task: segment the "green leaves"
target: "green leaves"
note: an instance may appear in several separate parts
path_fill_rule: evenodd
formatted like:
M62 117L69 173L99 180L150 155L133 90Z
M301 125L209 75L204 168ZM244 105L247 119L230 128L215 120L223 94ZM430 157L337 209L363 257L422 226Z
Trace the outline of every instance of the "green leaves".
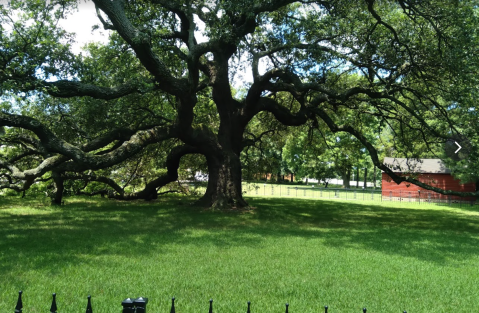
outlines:
M341 175L346 176L353 166L367 166L368 152L374 157L395 156L437 155L442 143L455 134L462 133L471 138L473 150L477 151L478 128L476 115L479 79L477 54L479 21L475 1L348 1L344 0L301 2L284 0L256 2L252 1L129 1L123 6L107 0L94 0L111 32L108 44L89 43L80 55L75 55L69 50L74 37L58 27L57 20L66 17L76 6L76 1L14 1L1 7L0 24L0 86L3 98L2 110L18 112L33 117L59 139L77 147L83 147L108 134L112 129L141 131L146 139L157 126L181 129L171 142L149 142L136 151L139 159L120 160L128 175L137 172L148 178L139 184L145 184L160 173L161 163L148 160L158 154L163 161L167 151L185 143L210 158L209 166L226 155L243 156L246 174L293 172L301 176L327 177L333 168ZM36 146L23 137L16 142L8 141L10 151L35 150L36 156L30 158L31 164L37 164L53 152L40 145ZM128 139L119 135L90 154L119 150ZM477 174L475 161L458 162L457 172L466 175L466 170ZM187 166L201 167L205 163L192 160ZM254 81L236 79L254 74ZM236 94L232 86L243 86L244 90ZM289 130L282 124L303 126ZM12 133L19 136L23 130L15 129Z

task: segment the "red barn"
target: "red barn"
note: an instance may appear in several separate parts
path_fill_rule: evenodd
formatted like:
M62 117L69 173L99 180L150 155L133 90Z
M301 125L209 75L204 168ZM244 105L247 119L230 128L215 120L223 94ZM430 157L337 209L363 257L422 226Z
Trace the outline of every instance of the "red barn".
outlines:
M475 192L476 188L475 183L469 183L463 184L452 176L450 171L440 159L419 159L391 158L385 157L384 164L398 174L406 176L412 176L422 182L432 186L447 190L466 192ZM464 198L453 196L449 197L432 191L427 190L410 183L403 182L398 185L384 172L382 174L382 193L383 197L392 197L406 200L413 198L419 198L429 200L475 200L470 197Z

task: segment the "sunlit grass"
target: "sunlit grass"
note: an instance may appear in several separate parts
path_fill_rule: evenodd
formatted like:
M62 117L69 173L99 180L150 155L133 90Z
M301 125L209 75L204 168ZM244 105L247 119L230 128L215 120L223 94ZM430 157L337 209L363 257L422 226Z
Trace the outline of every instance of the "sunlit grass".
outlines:
M425 208L434 207L464 208L472 206L475 211L479 210L479 202L472 203L465 200L460 201L454 200L450 202L443 200L439 202L432 196L432 200L425 198L418 199L416 193L410 192L404 192L401 197L396 197L382 196L381 188L375 189L366 189L366 190L354 188L349 189L337 188L325 188L320 185L303 185L264 183L255 183L243 182L243 191L246 196L253 197L257 197L293 199L312 199L334 201L343 201L354 202L377 205L395 207ZM200 186L197 190L202 190Z
M331 312L361 312L362 307L367 307L369 312L475 312L479 306L479 222L475 208L419 207L387 207L372 203L274 198L247 198L256 209L249 212L212 212L191 206L192 198L171 197L152 202L125 202L96 198L67 198L65 207L51 207L42 199L0 198L0 308L2 312L13 311L18 290L24 290L24 312L44 312L49 309L51 293L56 292L60 312L80 312L85 310L87 294L92 294L94 312L120 312L123 298L145 296L150 299L147 310L151 312L169 312L170 298L176 296L177 313L207 311L210 297L214 299L214 312L241 312L246 310L246 301L252 301L252 312L284 312L284 303L290 303L290 312L321 312L324 305L328 305Z

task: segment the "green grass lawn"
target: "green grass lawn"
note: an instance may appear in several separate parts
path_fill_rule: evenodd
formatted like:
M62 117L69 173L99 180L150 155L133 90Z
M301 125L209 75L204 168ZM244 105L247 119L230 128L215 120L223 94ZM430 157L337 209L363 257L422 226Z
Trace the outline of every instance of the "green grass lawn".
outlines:
M149 297L148 312L169 312L170 298L175 295L178 313L207 312L210 297L214 299L214 312L246 312L246 301L252 301L252 313L283 312L287 301L291 313L322 312L325 304L330 307L329 312L361 312L364 306L371 312L477 312L479 305L479 213L474 207L455 208L439 207L387 207L370 203L305 199L292 199L259 197L247 199L256 209L249 212L211 212L190 206L191 198L169 197L153 202L121 202L105 199L67 198L65 207L46 206L46 200L0 198L0 312L14 312L18 289L24 291L24 312L48 312L52 292L56 292L60 312L85 312L87 294L92 294L93 312L121 312L121 300L127 297Z
M374 204L380 201L382 206L390 206L394 207L403 206L415 207L419 206L438 206L438 205L461 208L467 206L471 206L471 202L466 200L459 201L455 199L451 201L444 200L438 201L436 193L431 192L429 198L427 193L423 193L421 199L418 199L418 193L412 190L400 193L387 191L382 192L380 187L376 189L369 188L365 190L361 188L355 188L345 189L336 187L326 188L318 184L308 185L279 184L271 183L257 183L245 182L243 185L243 191L246 196L257 197L305 198L312 199L342 200L368 202ZM479 210L479 203L472 204ZM204 192L204 188L200 187L199 190Z

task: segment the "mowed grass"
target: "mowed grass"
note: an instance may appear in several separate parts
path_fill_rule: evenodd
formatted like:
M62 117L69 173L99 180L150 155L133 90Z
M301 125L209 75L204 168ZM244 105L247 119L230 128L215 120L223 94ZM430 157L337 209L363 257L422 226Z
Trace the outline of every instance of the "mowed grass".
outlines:
M252 313L284 312L284 304L288 301L292 313L323 312L325 304L330 307L329 312L361 312L364 306L371 312L477 312L479 307L479 212L471 207L457 208L435 207L386 207L358 202L271 198L247 198L254 210L247 212L214 212L191 206L192 198L169 197L153 202L121 202L105 199L67 198L63 207L49 207L43 199L28 199L0 198L0 312L14 311L18 290L24 290L24 312L46 312L50 309L51 293L56 292L59 312L85 312L87 294L92 294L93 312L120 312L122 300L127 297L149 297L147 312L169 312L171 297L176 296L177 313L207 312L211 297L215 313L246 311L246 301L252 301Z
M382 192L381 188L364 190L357 188L344 189L340 187L325 188L318 184L308 185L273 184L269 183L243 183L243 190L246 196L256 197L283 198L299 198L337 200L346 200L352 202L358 201L373 204L381 202L381 206L402 207L402 206L415 207L420 206L424 208L424 206L441 206L456 207L475 206L479 211L479 202L472 203L466 199L447 201L446 199L438 200L438 194L431 192L423 192L419 200L419 194L412 187L410 191L394 192L386 190ZM205 187L199 187L198 191L204 191Z

